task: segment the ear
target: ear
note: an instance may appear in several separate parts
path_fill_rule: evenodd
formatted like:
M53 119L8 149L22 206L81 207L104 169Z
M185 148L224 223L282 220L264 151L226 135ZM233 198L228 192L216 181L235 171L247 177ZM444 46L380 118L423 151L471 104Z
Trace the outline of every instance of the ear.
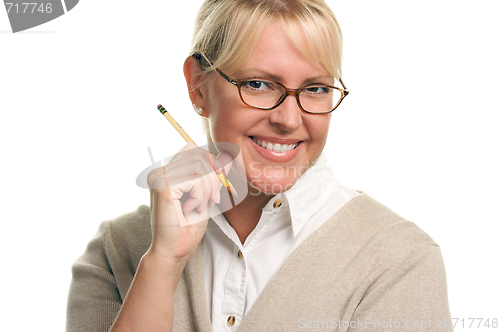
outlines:
M203 73L197 60L194 56L190 56L185 60L183 69L188 89L190 99L192 104L194 108L201 107L206 109L206 104L203 92L201 87L203 80L205 74ZM207 117L205 110L201 115Z

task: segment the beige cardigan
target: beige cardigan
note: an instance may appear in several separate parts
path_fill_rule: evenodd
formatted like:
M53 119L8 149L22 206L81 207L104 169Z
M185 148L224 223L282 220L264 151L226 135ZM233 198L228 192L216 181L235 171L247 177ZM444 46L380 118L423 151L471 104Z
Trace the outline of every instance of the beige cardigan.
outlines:
M424 231L363 193L350 201L307 239L292 253L263 292L237 331L292 331L317 330L334 331L403 329L407 331L453 331L447 296L445 269L439 247ZM148 206L142 205L135 211L102 223L97 234L90 242L85 252L74 264L67 310L67 331L108 331L114 320L129 288L140 260L152 241ZM186 266L175 292L174 331L211 331L205 289L203 270L203 243L201 243Z

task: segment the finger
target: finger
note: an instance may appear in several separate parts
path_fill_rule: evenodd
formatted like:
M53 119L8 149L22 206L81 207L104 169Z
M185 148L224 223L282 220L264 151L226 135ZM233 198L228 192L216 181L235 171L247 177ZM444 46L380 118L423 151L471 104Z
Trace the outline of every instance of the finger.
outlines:
M187 143L184 147L177 152L171 160L172 161L178 160L190 155L190 154L194 153L197 149L201 149L192 143Z
M191 149L192 153L188 157L199 159L194 163L187 158L177 159L167 166L170 166L169 174L177 175L181 172L188 172L191 174L196 174L208 177L203 181L210 181L211 194L207 201L210 200L214 203L220 203L220 190L222 185L220 182L218 177L213 170L213 165L212 161L215 160L210 153L202 149L198 148L199 149ZM196 170L195 166L204 167ZM196 162L200 162L204 165L197 165ZM188 166L185 165L189 160ZM199 209L203 208L200 204ZM208 191L208 188L204 189ZM222 170L222 165L220 167Z
M184 174L180 176L172 177L167 181L165 175L161 170L149 178L149 184L150 188L155 188L159 192L168 192L168 201L179 201L186 193L190 193L186 201L183 205L184 213L188 213L196 207L201 212L207 207L209 199L213 198L213 203L221 201L216 194L220 188L217 177L214 172L212 172L202 177L195 175L188 175ZM157 188L164 188L168 185L170 190ZM182 218L180 214L178 218Z
M201 213L207 208L209 201L213 195L214 189L213 187L219 188L215 178L215 173L212 173L199 178L196 178L196 182L189 193L190 195L189 199L184 203L184 212L187 213L195 208ZM184 186L183 190L191 187L189 186Z
M221 185L218 177L212 169L211 166L206 163L206 161L196 159L194 162L191 162L187 165L179 165L169 170L169 181L170 185L176 185L181 181L185 181L185 178L181 176L186 172L192 175L200 175L206 172L209 172L207 174L203 175L205 199L205 203L209 200L216 204L220 203L220 193ZM178 175L176 176L170 176L172 175Z
M200 211L204 211L210 199L213 203L220 203L220 194L221 184L211 165L208 161L210 154L206 151L202 149L191 149L192 153L184 158L172 161L166 166L152 170L148 175L148 184L150 188L165 188L164 174L166 168L168 168L167 175L169 186L175 186L181 182L186 181L190 181L194 178L184 176L187 174L191 175L204 176L203 182L203 197L199 197L197 189L191 193L189 199L183 204L185 212L191 211L194 207ZM195 184L178 187L184 189L181 191L177 191L177 196L173 199L180 199L184 193L192 190ZM186 149L190 146L188 146L182 149Z
M189 212L201 204L203 200L204 194L203 180L202 177L187 175L185 175L174 179L180 183L174 185L170 185L170 189L172 197L172 199L177 201L181 199L185 195L183 194L189 193L189 198L183 205L183 210L185 214Z
M147 183L149 188L152 189L164 189L168 188L168 181L167 181L165 169L163 167L159 167L152 170L148 173L147 178Z
M175 180L179 181L179 185L170 186L172 195L174 202L178 201L187 193L189 193L188 199L184 202L182 210L183 214L187 215L195 209L200 213L207 209L212 191L212 180L207 176L202 177L188 176L183 176Z
M210 179L212 183L212 194L210 198L211 201L216 204L220 203L220 190L224 185L217 175L223 173L223 166L213 154L209 153L202 153L203 157L210 162L212 168L215 174L212 173ZM232 166L228 165L228 170ZM223 157L227 159L226 155Z
M186 220L186 224L193 225L201 221L203 221L203 223L199 224L199 227L206 227L207 223L207 221L210 217L210 212L214 205L214 203L210 202L207 207L204 211L200 213L197 209L192 210L191 212L185 215ZM200 234L201 237L204 234Z
M210 179L210 175L207 175L202 177L203 183L203 196L201 204L197 207L197 209L200 213L204 211L207 207L212 191L212 185Z
M225 178L225 181L220 181L221 183L221 187L232 186L234 187L234 183L231 183L227 177L233 163L233 161L232 157L229 153L225 152L221 152L217 158L217 160L223 167L216 172L219 174L223 174Z
M233 160L232 156L228 153L224 151L223 151L215 158L213 158L214 164L216 168L216 173L217 173L221 174L223 169L226 175L229 171L232 165Z
M168 163L169 164L182 160L196 156L204 156L208 155L208 152L202 148L199 147L192 143L188 143L180 150L172 157ZM209 159L205 158L205 159L209 161Z
M215 172L212 172L209 176L211 186L211 190L210 201L216 204L220 203L220 189L222 188L222 184L219 179Z
M196 172L191 168L191 174L197 174L201 176L210 173L213 169L210 162L208 157L207 159L208 152L200 148L190 150L190 154L180 159L173 160L166 165L169 170L177 170L177 171L185 169L185 167L191 165L196 159L202 164L203 168Z
M198 156L194 156L188 160L188 159L179 160L175 161L171 164L151 170L148 174L147 179L148 186L151 188L166 188L161 182L158 182L158 179L163 179L166 170L166 176L169 181L170 185L174 185L178 182L173 180L176 177L184 175L190 175L203 176L212 172L212 168L206 161L203 157ZM151 186L154 182L157 186L155 187Z
M174 156L167 166L170 170L170 168L174 168L178 165L188 161L189 159L194 158L199 158L204 164L207 171L206 173L201 173L200 175L208 174L212 170L221 170L224 166L211 154L205 150L194 145L189 143L181 149L176 156ZM223 156L226 160L231 160L231 157L226 151Z

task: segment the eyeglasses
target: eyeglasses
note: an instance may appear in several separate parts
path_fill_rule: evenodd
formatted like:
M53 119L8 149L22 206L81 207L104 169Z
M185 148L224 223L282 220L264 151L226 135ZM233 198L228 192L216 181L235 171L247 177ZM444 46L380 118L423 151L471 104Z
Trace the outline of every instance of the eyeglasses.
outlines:
M239 94L242 101L245 105L262 110L271 110L283 103L287 96L291 95L295 96L299 108L304 112L312 114L324 114L329 113L335 110L349 93L347 89L340 78L339 79L343 89L324 84L309 84L296 89L289 89L279 82L263 79L256 79L234 80L215 67L202 52L193 55L199 62L202 56L212 68L230 83L238 87Z

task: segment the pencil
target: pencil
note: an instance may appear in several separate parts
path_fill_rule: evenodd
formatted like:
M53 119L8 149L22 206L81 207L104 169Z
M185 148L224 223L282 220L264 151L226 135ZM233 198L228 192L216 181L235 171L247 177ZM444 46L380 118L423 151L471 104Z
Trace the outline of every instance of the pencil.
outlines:
M191 143L196 144L182 128L168 112L160 103L157 107L158 109L172 125L178 132L186 141L187 143ZM239 197L235 189L228 179L224 175L220 173L216 173L220 181L226 188L230 193ZM215 172L215 168L213 162L212 156L209 152L210 156L210 160L212 168Z

